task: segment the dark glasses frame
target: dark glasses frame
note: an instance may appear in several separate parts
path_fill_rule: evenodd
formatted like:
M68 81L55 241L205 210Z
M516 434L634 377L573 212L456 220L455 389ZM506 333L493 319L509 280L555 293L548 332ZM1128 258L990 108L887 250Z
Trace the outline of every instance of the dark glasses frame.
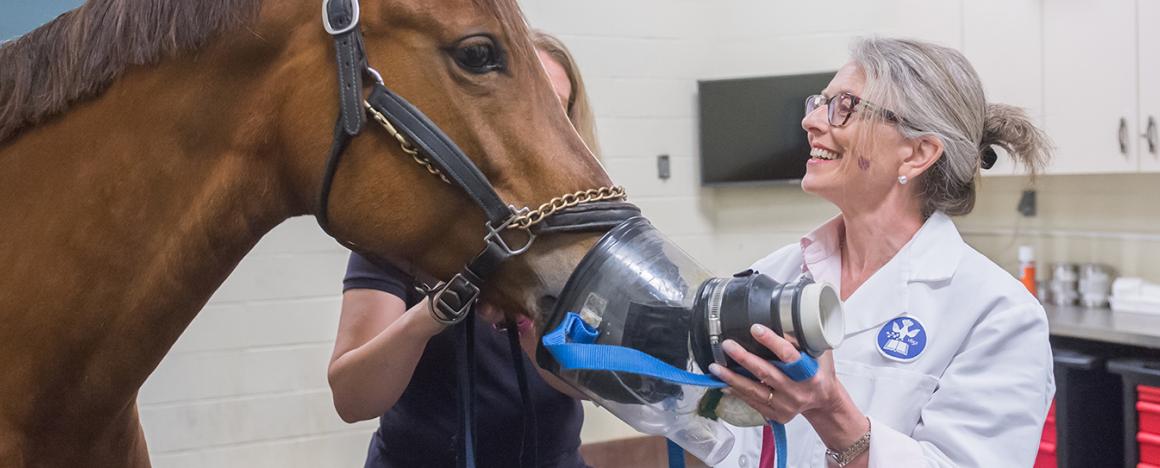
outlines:
M896 113L876 104L865 100L860 97L848 92L843 92L828 98L822 94L817 94L807 97L805 103L805 115L809 115L824 104L827 109L827 118L830 125L834 127L842 127L848 124L852 115L858 111L876 113L892 123L903 123L902 119L898 117ZM837 99L837 105L834 104Z

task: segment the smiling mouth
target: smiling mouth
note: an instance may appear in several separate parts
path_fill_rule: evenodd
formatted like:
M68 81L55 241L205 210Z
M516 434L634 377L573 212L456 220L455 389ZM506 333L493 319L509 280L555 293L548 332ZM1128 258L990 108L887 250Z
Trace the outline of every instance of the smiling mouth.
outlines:
M828 160L834 160L841 159L840 155L831 151L822 148L816 147L812 147L810 153L811 158L815 159Z

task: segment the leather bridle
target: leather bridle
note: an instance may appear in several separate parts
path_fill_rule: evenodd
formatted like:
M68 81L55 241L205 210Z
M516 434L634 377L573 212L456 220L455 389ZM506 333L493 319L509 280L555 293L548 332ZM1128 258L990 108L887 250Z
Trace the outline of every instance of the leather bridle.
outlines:
M626 202L623 188L617 186L596 188L557 197L534 210L517 208L504 202L481 171L443 131L413 105L387 88L378 72L368 65L359 24L359 5L357 0L323 0L323 26L335 41L339 89L339 114L319 194L316 218L322 229L351 250L361 252L359 245L333 235L329 227L328 201L334 177L345 149L365 126L367 112L399 142L404 152L448 184L461 188L487 217L483 237L486 246L453 277L426 290L431 312L437 321L458 327L457 371L459 386L459 408L461 416L459 466L474 467L473 389L474 385L473 328L473 309L486 282L505 261L528 250L538 235L559 232L603 232L640 213L638 208ZM520 385L526 419L535 416L527 388L526 371L514 324L509 322L509 341ZM532 449L531 460L535 463L535 429L525 419L524 444ZM501 234L509 231L521 231L526 241L516 247L510 246ZM369 97L363 98L363 75L374 79Z

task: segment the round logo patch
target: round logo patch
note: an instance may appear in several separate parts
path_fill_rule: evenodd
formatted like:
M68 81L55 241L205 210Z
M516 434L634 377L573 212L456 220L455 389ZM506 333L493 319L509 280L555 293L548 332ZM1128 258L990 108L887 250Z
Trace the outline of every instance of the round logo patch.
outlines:
M884 356L895 361L908 362L914 360L923 352L927 343L927 333L923 326L914 316L901 316L893 319L885 324L880 330L877 337L878 350Z

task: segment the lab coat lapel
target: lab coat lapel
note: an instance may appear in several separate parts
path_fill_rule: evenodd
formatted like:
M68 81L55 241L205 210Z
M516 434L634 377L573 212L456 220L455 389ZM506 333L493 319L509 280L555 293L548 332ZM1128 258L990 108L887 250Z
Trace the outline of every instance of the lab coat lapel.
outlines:
M885 265L876 272L845 301L845 332L847 336L880 326L891 319L910 312L911 283L939 283L949 281L953 276L966 246L950 218L940 212L935 212L924 224L909 242Z

